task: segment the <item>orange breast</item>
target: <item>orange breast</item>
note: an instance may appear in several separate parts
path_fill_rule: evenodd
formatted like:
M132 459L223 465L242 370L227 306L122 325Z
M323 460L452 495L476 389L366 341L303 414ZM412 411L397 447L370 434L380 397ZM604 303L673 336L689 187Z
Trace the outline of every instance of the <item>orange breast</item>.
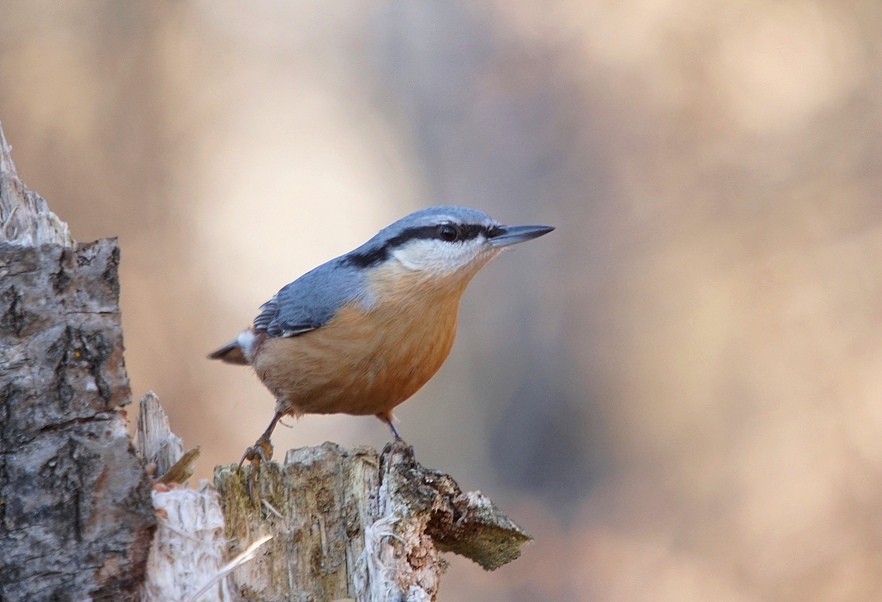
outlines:
M280 402L280 409L297 415L305 413L343 413L367 415L389 411L412 395L436 373L448 355L455 337L458 308L465 282L448 282L416 283L403 280L400 276L379 272L373 282L377 300L369 312L354 304L341 309L333 319L318 329L295 337L267 339L257 352L253 365L259 377Z

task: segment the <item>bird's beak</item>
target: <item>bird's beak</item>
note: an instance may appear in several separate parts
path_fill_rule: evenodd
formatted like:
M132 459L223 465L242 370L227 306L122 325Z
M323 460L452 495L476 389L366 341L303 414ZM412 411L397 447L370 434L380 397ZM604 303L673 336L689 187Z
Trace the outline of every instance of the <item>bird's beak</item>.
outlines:
M493 247L504 247L534 239L544 235L554 230L554 227L529 225L530 226L500 226L496 228L494 232L488 239L488 244Z

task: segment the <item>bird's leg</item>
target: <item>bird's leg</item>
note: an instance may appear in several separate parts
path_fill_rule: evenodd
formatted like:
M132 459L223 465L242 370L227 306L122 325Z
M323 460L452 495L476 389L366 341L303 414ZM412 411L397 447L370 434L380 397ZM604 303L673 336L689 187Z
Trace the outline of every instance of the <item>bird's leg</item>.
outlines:
M277 411L266 430L258 439L253 446L248 448L239 463L240 469L246 460L252 462L252 475L255 474L261 461L268 462L271 460L273 453L273 447L270 438L275 427L284 414Z
M394 417L390 409L389 411L381 412L376 414L376 417L387 424L390 428L393 434L396 441L402 441L402 437L401 437L399 432L393 423Z

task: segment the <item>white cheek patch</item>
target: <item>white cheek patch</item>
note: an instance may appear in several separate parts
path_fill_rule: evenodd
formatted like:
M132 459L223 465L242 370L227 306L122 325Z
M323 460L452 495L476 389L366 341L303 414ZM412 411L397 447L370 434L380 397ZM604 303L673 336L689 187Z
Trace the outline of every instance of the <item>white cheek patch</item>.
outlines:
M432 239L417 239L392 252L392 256L396 259L405 267L411 270L427 271L440 274L445 274L458 270L472 262L480 253L483 246L482 242L476 240L457 243L449 243Z

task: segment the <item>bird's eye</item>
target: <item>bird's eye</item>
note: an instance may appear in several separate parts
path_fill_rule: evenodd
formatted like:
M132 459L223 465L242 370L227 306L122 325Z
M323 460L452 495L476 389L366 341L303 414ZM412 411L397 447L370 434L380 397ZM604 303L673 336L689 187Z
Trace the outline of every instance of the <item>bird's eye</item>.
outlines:
M459 230L454 225L448 224L443 225L439 226L438 233L439 237L443 240L449 242L456 241L459 237Z

